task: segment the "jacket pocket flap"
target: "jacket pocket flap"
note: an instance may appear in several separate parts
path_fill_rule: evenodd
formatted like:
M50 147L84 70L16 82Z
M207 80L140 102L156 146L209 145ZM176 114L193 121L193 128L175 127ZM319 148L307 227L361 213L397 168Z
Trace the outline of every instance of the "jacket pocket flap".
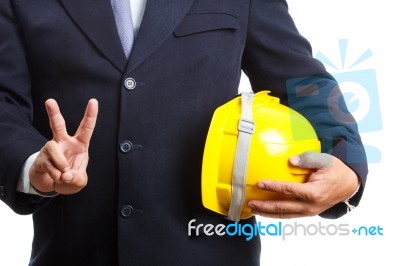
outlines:
M222 29L240 29L240 25L239 22L235 16L226 13L218 12L205 12L203 13L197 12L195 13L189 13L179 25L174 32L174 36L180 37L202 32L215 30Z

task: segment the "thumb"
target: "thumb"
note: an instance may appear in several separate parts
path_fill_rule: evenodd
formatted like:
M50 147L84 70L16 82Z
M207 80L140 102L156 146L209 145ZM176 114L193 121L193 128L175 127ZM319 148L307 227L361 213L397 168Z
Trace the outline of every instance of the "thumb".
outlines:
M302 168L318 169L321 168L328 168L332 166L333 158L333 156L329 154L325 153L306 152L299 155L293 156L289 159L290 163L295 166Z
M80 170L76 170L72 169L72 170L62 174L61 178L63 182L69 186L75 193L79 191L84 188L87 184L88 180L88 177L86 172Z

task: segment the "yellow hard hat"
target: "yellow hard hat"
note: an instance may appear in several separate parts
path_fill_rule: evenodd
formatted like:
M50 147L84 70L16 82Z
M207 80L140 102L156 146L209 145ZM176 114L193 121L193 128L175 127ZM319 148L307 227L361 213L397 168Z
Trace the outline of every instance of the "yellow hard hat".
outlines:
M258 181L265 179L294 182L306 182L310 170L294 167L289 164L289 157L306 152L320 152L320 143L312 126L305 117L288 107L280 104L279 98L270 96L268 91L263 91L254 95L252 92L246 92L216 109L213 116L208 133L203 156L202 175L202 197L203 205L208 209L226 216L230 220L235 221L253 216L247 202L255 199L268 200L285 198L285 195L261 190L255 186Z

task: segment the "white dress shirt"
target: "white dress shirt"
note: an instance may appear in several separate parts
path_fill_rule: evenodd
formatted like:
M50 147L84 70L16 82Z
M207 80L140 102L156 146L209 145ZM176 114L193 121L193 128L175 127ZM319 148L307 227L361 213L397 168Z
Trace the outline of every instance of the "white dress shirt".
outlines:
M133 27L135 32L135 37L136 37L142 21L146 5L147 1L148 0L130 0L131 11Z
M39 153L40 152L36 152L29 157L22 166L17 187L17 191L37 195L46 196L48 195L43 195L39 193L31 186L29 178L29 170L34 162ZM130 0L131 12L135 38L137 36L143 17L147 1L148 0Z

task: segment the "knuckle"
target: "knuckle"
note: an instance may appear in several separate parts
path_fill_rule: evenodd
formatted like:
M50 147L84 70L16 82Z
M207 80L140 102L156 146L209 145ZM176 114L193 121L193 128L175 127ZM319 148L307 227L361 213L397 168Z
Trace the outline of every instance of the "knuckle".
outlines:
M43 147L42 146L41 152L47 155L50 155L53 150L57 148L57 143L53 140L48 141Z
M280 202L275 202L277 203L274 203L273 207L275 212L282 214L286 213L287 211L287 207L286 209L285 205Z
M43 165L42 163L44 169L45 169L49 172L54 172L52 171L54 167L53 166L51 162L47 160L43 161Z
M286 194L292 194L293 190L291 184L289 183L284 183L281 188L281 193Z
M34 163L34 164L37 168L47 171L50 169L50 165L51 166L49 161L47 160L39 160Z
M309 216L313 216L317 215L321 212L319 207L315 205L310 205L312 206L307 207L304 212L305 214Z
M73 179L73 181L71 185L77 190L81 190L83 188L87 185L87 179L85 175L78 175L80 176L75 176Z
M321 193L317 193L314 197L314 202L317 203L325 203L327 201L328 197L328 195L326 194Z
M51 140L47 142L45 146L49 149L53 149L56 148L57 144L54 140Z
M317 213L316 208L315 206L311 205L309 206L304 209L304 213L309 216L312 216L316 214Z
M42 165L42 160L38 157L33 163L31 167L31 171L33 170L38 171L36 170L41 170L43 168Z
M311 190L310 193L309 193L306 195L307 201L314 203L318 203L324 200L325 196L326 195L323 195L320 191L316 190Z
M46 156L49 152L49 148L50 144L48 143L51 141L47 142L42 148L41 147L40 154L46 154Z
M53 171L49 171L49 174L51 178L55 181L56 181L60 180L61 176L61 173L60 172L56 170L51 170Z
M66 125L64 120L62 119L58 119L60 120L56 120L58 121L52 125L52 128L54 132L61 132L65 129Z

